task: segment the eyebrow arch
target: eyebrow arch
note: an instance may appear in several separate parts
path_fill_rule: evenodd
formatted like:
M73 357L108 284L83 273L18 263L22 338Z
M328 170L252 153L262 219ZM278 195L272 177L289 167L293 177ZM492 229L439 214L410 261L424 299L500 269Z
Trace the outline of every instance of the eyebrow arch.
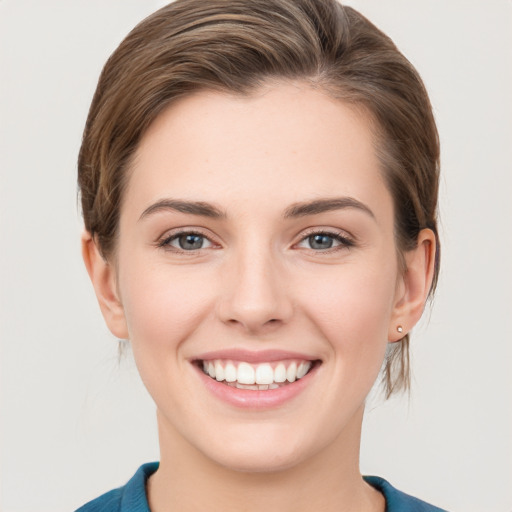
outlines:
M183 213L195 215L217 219L226 217L226 214L210 203L198 201L191 201L172 199L163 199L154 203L143 211L139 219L140 220L154 213L162 211L171 210Z
M319 199L307 202L293 204L285 210L284 217L287 218L292 218L318 214L335 210L351 208L357 209L367 214L375 220L375 216L369 207L355 198L347 197L340 197L338 198L329 198Z

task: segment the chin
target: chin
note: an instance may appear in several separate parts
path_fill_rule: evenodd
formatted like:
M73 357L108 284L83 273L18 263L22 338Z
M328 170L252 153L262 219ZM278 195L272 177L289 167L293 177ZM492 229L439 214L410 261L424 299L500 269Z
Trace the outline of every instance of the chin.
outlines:
M297 466L302 462L301 458L295 453L268 452L265 450L246 450L245 454L241 448L236 452L230 450L229 454L224 453L213 460L226 469L236 472L245 473L273 473L287 470Z
M306 447L299 439L291 438L289 429L283 433L274 432L264 429L258 433L251 432L252 429L246 429L250 431L241 436L228 435L224 440L220 439L214 443L209 443L203 452L209 459L228 470L245 473L270 473L283 471L296 466L303 462L314 449Z

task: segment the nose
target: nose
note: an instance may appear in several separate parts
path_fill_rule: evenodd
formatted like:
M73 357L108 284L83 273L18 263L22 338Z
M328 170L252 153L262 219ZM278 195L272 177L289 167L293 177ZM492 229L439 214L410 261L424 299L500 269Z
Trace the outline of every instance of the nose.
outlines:
M274 330L279 326L287 323L292 315L293 309L286 277L283 270L271 253L248 251L244 254L236 256L235 261L226 262L221 284L222 290L218 306L218 311L221 321L232 326L236 326L250 334L263 334Z

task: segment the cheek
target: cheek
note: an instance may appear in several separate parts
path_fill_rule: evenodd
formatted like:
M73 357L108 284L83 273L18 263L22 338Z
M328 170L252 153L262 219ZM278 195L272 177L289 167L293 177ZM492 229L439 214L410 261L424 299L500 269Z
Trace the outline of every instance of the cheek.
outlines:
M307 296L303 296L303 303L317 327L328 341L331 349L343 353L358 353L361 357L374 353L379 346L378 354L383 353L387 344L388 330L394 303L396 276L396 265L388 265L367 265L363 269L348 265L328 274L322 278L318 276L309 281Z
M196 270L192 273L186 270L184 266L176 268L164 264L147 268L130 276L125 275L121 292L133 355L141 378L156 404L168 404L171 410L179 410L185 397L189 396L192 390L188 388L189 383L181 378L188 364L185 355L188 345L187 340L194 339L197 331L210 311L212 286L205 286L204 276Z
M163 264L148 268L136 274L124 276L121 293L130 339L136 351L140 348L156 350L160 349L179 348L182 341L190 337L199 324L205 310L211 302L211 295L215 288L211 280L205 280L201 273L196 269L191 270L183 266L178 268ZM139 265L132 268L144 268Z

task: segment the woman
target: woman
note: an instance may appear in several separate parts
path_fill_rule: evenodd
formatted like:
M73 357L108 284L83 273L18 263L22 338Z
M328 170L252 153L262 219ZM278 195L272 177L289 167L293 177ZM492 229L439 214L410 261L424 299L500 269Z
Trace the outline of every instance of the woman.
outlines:
M382 367L386 396L408 388L408 334L419 319L438 276L439 252L436 219L439 160L438 137L428 97L417 73L386 36L354 10L329 0L241 0L236 2L179 0L144 20L131 32L105 65L89 114L79 159L79 182L86 230L82 240L84 260L108 327L119 339L129 339L142 378L157 407L161 462L143 465L125 487L109 492L79 510L165 511L170 510L352 510L363 511L440 510L398 491L380 477L361 477L358 465L360 435L365 400Z

